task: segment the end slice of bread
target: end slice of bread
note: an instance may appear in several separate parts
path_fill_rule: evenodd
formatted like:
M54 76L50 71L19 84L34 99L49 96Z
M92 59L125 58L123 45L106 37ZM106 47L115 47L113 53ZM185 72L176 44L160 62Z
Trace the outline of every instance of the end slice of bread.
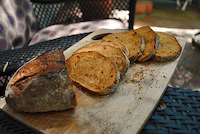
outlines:
M152 57L155 53L155 51L158 45L159 41L159 36L148 26L144 26L146 27L142 27L135 30L135 32L139 34L144 37L145 42L146 46L142 54L137 60L140 62L142 62L146 61Z
M127 32L123 32L110 34L106 36L101 40L106 41L120 42L121 43L128 48L129 52L129 56L128 57L131 62L136 60L137 59L139 55L141 55L142 52L145 46L144 42L143 44L143 40L142 36L133 31L125 31Z
M170 61L175 59L180 55L182 48L175 37L172 35L162 32L157 32L158 36L159 34L160 39L160 43L157 49L156 50L155 56L154 54L152 58L155 61L163 62L166 61Z
M128 58L127 57L120 49L112 47L113 46L105 45L109 43L101 42L94 42L96 43L92 43L81 48L74 52L75 53L85 52L90 51L94 51L99 53L106 57L110 58L113 62L115 62L120 72L120 74L121 78L122 78L124 74L125 74L128 69L130 63Z
M108 58L102 55L97 52L91 51L87 52L85 52L77 53L73 55L68 59L67 60L67 67L69 71L69 75L72 80L73 81L79 84L90 91L99 95L105 95L114 92L116 88L119 83L119 72L117 68L115 63L113 62Z

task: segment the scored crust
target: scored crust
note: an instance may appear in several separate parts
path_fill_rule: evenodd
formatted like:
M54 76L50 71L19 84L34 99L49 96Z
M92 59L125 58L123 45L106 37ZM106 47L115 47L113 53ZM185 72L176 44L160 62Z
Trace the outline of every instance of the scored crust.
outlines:
M87 51L89 52L85 52L77 53L73 55L68 59L67 60L67 67L69 71L69 75L72 80L73 81L79 84L90 91L91 91L97 94L102 95L108 94L114 91L119 83L119 72L117 68L115 63L113 62L108 58L102 55L97 52L91 51Z
M123 32L110 34L104 37L102 40L105 41L119 42L128 48L129 52L129 56L128 57L131 62L136 60L141 53L143 52L145 45L143 41L143 37L135 32L133 31L125 31L127 32Z
M158 36L159 34L160 39L160 43L157 49L156 50L155 56L154 54L152 58L155 61L159 61L161 62L174 60L175 59L180 55L182 48L175 37L169 34L161 32L157 32Z
M146 46L142 54L137 60L141 62L147 61L149 59L155 54L155 51L158 45L159 41L159 36L148 26L144 26L146 27L142 27L135 30L134 31L143 36L145 41Z
M28 62L17 71L12 79L9 84L16 84L14 83L19 82L24 79L35 75L39 75L44 74L49 72L53 72L60 69L65 68L65 65L63 63L63 54L59 54L64 50L52 50L47 52L46 52L42 54Z
M128 59L127 57L120 49L112 47L113 46L103 45L102 46L102 42L94 42L96 43L92 43L85 46L81 48L74 52L75 53L85 52L90 51L95 51L101 54L106 57L110 58L112 61L116 62L118 69L119 69L121 78L122 78L124 74L125 74L128 69L129 65L130 64Z

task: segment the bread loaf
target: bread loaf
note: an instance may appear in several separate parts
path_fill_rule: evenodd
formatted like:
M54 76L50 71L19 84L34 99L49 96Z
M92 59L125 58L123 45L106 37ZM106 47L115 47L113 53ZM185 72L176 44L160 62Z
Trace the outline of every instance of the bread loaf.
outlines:
M155 56L154 54L152 58L155 62L156 61L162 62L169 61L176 59L180 54L182 49L176 38L172 35L165 33L161 32L157 32L158 36L159 34L160 39L160 43L157 49L156 50Z
M122 78L124 74L125 74L128 69L129 65L129 61L128 57L120 50L121 49L115 48L111 46L105 45L108 44L104 42L102 45L102 42L94 42L96 43L92 43L81 48L76 51L75 50L75 54L77 53L91 51L95 51L104 56L109 58L113 61L116 62L118 69L119 69L121 78Z
M115 63L113 62L108 58L94 51L90 51L86 52L83 52L77 53L73 55L66 61L67 63L67 67L69 71L69 75L72 80L77 83L91 92L99 95L103 95L111 93L114 91L119 83L119 72Z
M63 52L62 50L52 50L54 51L49 51L39 56L28 62L20 68L18 70L12 77L7 86L5 93L5 98L8 105L12 108L17 111L24 112L31 112L29 113L41 112L56 111L74 108L76 105L75 95L70 84L70 80L68 76L68 72L66 68Z

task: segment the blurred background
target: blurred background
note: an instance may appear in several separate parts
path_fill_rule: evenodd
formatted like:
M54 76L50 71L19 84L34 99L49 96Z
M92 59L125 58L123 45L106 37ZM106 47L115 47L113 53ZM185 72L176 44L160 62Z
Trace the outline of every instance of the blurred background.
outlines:
M199 29L200 27L200 0L137 0L136 9L135 22L135 26L138 27L146 25L149 25L159 27L177 28L188 29ZM180 2L180 6L176 3Z

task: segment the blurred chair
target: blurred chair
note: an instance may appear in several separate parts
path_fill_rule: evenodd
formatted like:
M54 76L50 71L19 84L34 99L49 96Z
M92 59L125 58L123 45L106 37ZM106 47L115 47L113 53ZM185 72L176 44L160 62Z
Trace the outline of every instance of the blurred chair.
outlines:
M119 0L48 0L50 1L44 0L31 0L33 5L34 12L37 18L38 22L39 29L41 29L32 39L30 46L41 41L54 39L60 37L69 35L94 31L101 28L120 29L133 29L134 16L135 0L124 0L123 2ZM59 24L61 25L54 25Z
M101 20L111 18L119 19L125 23L125 25L131 29L133 28L133 22L134 16L135 4L136 0L123 0L123 2L120 0L31 0L39 25L40 29L54 24L67 24L86 21L97 20Z

